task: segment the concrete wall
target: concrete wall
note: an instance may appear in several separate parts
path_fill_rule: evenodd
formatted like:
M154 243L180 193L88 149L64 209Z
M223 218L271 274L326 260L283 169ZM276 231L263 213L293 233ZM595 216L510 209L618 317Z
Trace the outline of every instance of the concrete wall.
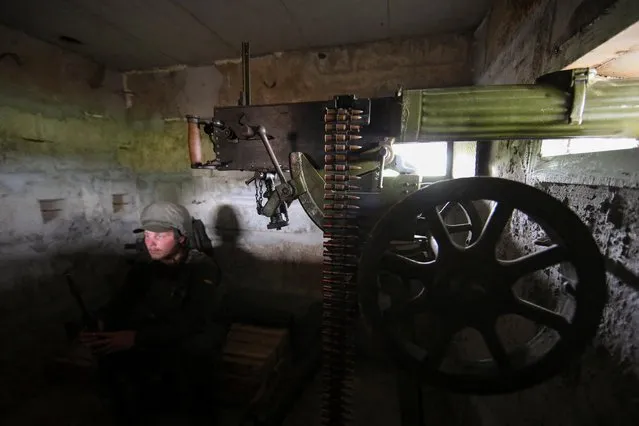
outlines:
M320 50L268 55L251 60L252 95L254 104L265 104L330 99L333 95L353 92L362 97L387 96L392 95L400 85L408 89L434 87L444 87L467 84L472 80L471 65L471 39L469 35L444 34L423 38L412 38ZM241 63L237 61L224 61L216 65L224 77L219 99L221 105L237 104L242 85Z
M602 252L617 264L617 274L624 277L625 283L611 273L608 277L611 299L593 347L575 364L574 369L539 387L504 397L473 398L485 425L596 425L600 424L635 425L639 412L639 405L634 397L638 389L639 357L635 337L638 329L636 278L639 268L635 253L639 248L636 238L638 224L639 192L635 189L605 186L605 178L597 184L588 176L583 176L588 185L551 183L538 180L534 172L539 157L540 143L532 141L504 141L494 143L491 168L494 175L522 181L535 186L562 200L580 216L591 230ZM639 19L639 10L633 1L557 1L549 0L513 1L498 0L484 23L477 32L476 81L481 84L504 83L530 83L541 74L562 69ZM514 229L526 237L526 222L513 221Z
M299 208L291 213L294 224L287 232L288 238L266 233L265 224L255 213L253 190L244 187L245 174L192 173L188 167L185 125L181 118L185 109L211 115L221 79L215 68L192 68L173 73L120 75L87 60L5 28L0 28L0 268L0 336L3 342L0 359L0 411L39 391L44 384L42 373L53 356L64 355L66 344L64 322L79 319L78 311L68 291L63 272L71 271L91 307L101 304L121 282L127 259L122 245L135 241L132 230L136 227L140 208L153 200L170 200L185 204L194 216L202 218L219 249L218 256L228 277L243 284L305 294L316 291L305 283L311 269L319 283L319 268L314 264L320 253L321 234L311 233L311 222ZM234 239L219 240L216 226L233 230ZM260 244L244 232L253 222ZM282 259L284 266L268 262Z
M0 246L0 338L3 343L0 353L0 408L12 403L43 385L40 375L44 359L57 353L65 343L63 323L76 315L62 272L69 268L73 269L79 284L90 300L101 299L108 291L108 285L116 281L122 260L114 256L129 236L138 201L135 177L119 160L119 146L129 144L134 136L125 132L121 123L125 113L121 93L121 76L86 60L0 27ZM132 204L116 208L114 204L118 195Z
M3 273L0 277L0 330L3 346L0 356L0 408L15 404L43 386L42 369L51 356L62 354L66 345L63 323L79 316L67 289L62 272L71 270L91 306L100 304L120 282L125 263L123 244L132 241L140 207L153 200L163 199L184 203L193 215L202 219L218 247L217 256L228 278L239 284L318 297L322 236L296 202L291 211L291 226L279 232L266 230L268 219L255 214L255 189L243 183L251 174L189 170L184 115L190 112L210 117L215 105L234 103L239 93L239 64L227 63L216 67L178 68L156 72L114 73L90 61L4 28L0 30L0 250ZM256 59L253 66L254 103L331 98L336 93L352 92L361 95L388 95L401 83L408 87L444 86L470 83L472 78L469 65L470 37L451 36L330 50L325 52L299 52Z

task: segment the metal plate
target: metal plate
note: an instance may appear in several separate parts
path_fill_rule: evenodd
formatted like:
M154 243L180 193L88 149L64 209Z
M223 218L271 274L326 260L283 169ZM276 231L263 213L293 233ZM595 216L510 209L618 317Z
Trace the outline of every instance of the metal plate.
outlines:
M319 170L324 161L324 130L323 113L325 108L333 108L334 101L311 102L267 105L222 107L215 110L215 118L221 120L236 134L241 134L245 125L257 126L264 125L268 135L272 137L270 144L284 171L289 171L288 159L291 152L303 152ZM398 97L370 98L370 124L362 128L361 134L363 138L356 142L365 147L375 147L387 137L399 137L401 130L402 99ZM256 138L252 140L219 140L220 160L231 163L219 170L271 170L273 167L260 139ZM369 99L361 99L360 102L367 103Z

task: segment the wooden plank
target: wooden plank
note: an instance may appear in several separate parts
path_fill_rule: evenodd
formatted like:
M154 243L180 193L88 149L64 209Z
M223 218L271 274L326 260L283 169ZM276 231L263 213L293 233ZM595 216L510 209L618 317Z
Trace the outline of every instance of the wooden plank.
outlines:
M277 341L271 341L267 339L253 339L249 336L241 336L239 337L235 337L227 342L228 349L224 352L233 353L239 353L244 350L264 354L265 357L272 354L277 355L284 351L288 345L286 339L281 339Z
M229 335L227 339L237 342L243 342L252 343L258 346L263 346L274 347L284 340L281 336L273 336L260 334L246 333L235 333Z
M224 375L248 376L252 376L255 380L262 381L288 351L288 330L255 326L235 323L231 325L225 346L223 350L223 365Z
M559 70L570 65L588 53L614 36L636 23L639 18L639 2L636 0L618 0L608 11L595 19L592 23L575 34L560 45L552 46L555 50L545 66L547 72Z
M230 327L230 332L243 332L257 334L261 334L276 335L281 336L289 333L287 329L267 327L260 327L247 324L235 323Z
M289 342L289 332L285 329L258 327L249 325L235 324L231 328L227 340L237 345L238 342L245 343L254 347L256 351L271 351L278 356L287 350Z
M234 362L232 363L224 364L223 369L222 377L233 376L245 377L249 377L259 381L266 377L268 370L263 364L257 367L251 365Z
M228 355L224 354L221 360L226 364L232 364L243 365L251 367L255 369L258 369L264 366L264 362L258 359L252 358L233 355Z
M224 350L224 354L239 355L245 357L257 359L266 361L275 356L275 349L271 347L262 348L258 348L251 344L246 342L237 342L232 341L227 343Z

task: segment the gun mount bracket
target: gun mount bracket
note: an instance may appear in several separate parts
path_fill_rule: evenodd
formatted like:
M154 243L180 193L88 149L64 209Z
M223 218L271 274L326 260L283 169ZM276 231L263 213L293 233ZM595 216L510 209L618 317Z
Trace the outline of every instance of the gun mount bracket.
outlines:
M571 99L570 108L566 119L569 124L582 126L586 104L586 99L588 86L597 75L596 69L586 68L576 68L568 72L564 70L545 74L536 80L536 84L545 84L556 87L558 89L567 92L571 92Z
M596 75L596 71L593 69L578 69L573 71L573 93L572 106L569 119L570 124L582 125L583 121L583 118L586 100L587 87L592 78Z

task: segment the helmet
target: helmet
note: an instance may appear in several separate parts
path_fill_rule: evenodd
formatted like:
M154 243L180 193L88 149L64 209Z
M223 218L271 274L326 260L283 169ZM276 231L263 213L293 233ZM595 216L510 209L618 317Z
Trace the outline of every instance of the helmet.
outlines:
M171 202L161 201L150 204L143 209L140 216L141 228L134 231L139 232L146 230L154 232L163 232L171 230L177 230L183 235L190 235L192 230L192 222L190 213L184 206Z

